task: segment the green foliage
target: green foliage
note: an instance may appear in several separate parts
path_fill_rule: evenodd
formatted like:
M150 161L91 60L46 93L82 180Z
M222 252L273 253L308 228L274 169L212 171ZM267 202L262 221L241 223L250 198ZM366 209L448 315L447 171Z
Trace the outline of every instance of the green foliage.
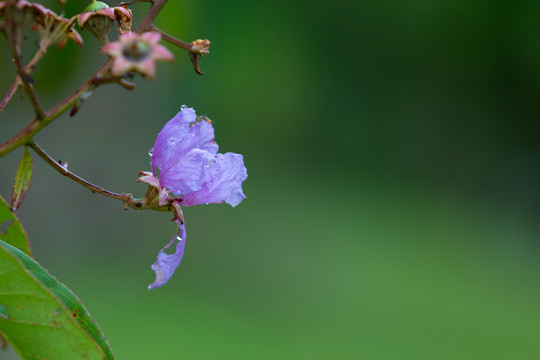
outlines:
M21 158L16 174L13 187L12 199L11 206L14 212L21 204L30 185L32 174L32 158L29 152L27 147L25 147L23 155Z
M9 206L0 195L0 240L1 240L17 248L26 254L32 256L27 236L17 217L12 213Z
M101 331L80 301L72 292L32 259L17 249L0 240L0 333L5 337L24 359L105 359L109 360L114 358L111 350Z

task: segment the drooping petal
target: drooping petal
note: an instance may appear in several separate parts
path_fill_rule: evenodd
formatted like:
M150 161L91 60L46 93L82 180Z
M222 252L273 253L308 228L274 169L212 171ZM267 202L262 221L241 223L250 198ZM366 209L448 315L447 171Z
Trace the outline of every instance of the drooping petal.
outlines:
M164 286L171 277L180 263L184 252L186 236L185 224L181 223L178 219L176 221L179 227L178 235L171 240L158 254L156 262L151 267L155 272L156 276L154 282L147 287L150 290L157 287ZM170 255L167 254L163 251L171 246L176 242L176 246L175 253Z
M159 177L159 182L161 187L170 189L176 195L186 194L201 189L205 176L205 167L208 167L214 160L215 155L203 150L197 149L193 149L186 155L182 157L176 158L172 161L162 166Z
M72 40L80 47L82 46L83 42L83 40L81 36L78 32L73 29L71 29L71 31L68 35L68 37Z
M205 169L205 178L201 189L185 195L182 199L182 205L187 206L212 203L219 203L226 202L234 207L240 203L246 197L243 193L242 188L242 183L247 177L247 171L244 164L242 155L233 153L227 153L225 154L217 154L215 157L215 162Z

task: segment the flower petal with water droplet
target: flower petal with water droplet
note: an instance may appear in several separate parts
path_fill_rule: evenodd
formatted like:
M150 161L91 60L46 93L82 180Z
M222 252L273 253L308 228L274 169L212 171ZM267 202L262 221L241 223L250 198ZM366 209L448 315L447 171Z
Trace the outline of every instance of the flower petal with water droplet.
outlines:
M179 227L178 235L173 238L159 253L156 261L151 267L155 272L156 276L154 282L148 286L148 290L165 285L172 276L180 263L184 252L186 236L185 224L182 224L178 219L176 221ZM167 254L163 251L171 246L176 242L176 246L175 253L170 255Z

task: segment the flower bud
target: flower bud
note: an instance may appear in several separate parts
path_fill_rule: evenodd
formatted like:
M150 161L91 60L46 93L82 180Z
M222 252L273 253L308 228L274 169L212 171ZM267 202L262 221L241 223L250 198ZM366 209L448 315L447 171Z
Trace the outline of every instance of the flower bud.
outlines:
M121 34L131 29L132 15L131 11L124 5L111 8L105 3L98 1L93 1L79 17L78 23L80 28L87 30L95 36L103 46L109 42L107 35L111 28L115 20L118 22L118 29Z
M105 9L109 8L109 7L106 3L99 1L93 1L92 3L88 5L84 12L96 12Z
M114 11L105 3L98 1L93 1L79 17L78 24L80 28L88 31L97 38L102 45L109 43L107 34L111 28L114 21Z

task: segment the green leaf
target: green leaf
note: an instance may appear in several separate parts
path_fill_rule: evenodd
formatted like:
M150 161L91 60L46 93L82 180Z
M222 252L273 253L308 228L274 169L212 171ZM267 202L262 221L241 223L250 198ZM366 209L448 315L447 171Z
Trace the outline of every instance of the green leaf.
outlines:
M26 146L20 161L16 174L13 186L13 189L11 205L12 211L14 211L19 208L25 196L30 185L32 174L32 158Z
M11 211L9 206L0 195L0 239L24 252L26 255L32 256L27 236L22 226L16 216Z
M88 312L77 297L66 287L35 261L16 248L0 240L0 332L15 349L23 359L34 360L69 360L73 359L100 360L110 360L114 358L109 345L98 326L91 318Z

